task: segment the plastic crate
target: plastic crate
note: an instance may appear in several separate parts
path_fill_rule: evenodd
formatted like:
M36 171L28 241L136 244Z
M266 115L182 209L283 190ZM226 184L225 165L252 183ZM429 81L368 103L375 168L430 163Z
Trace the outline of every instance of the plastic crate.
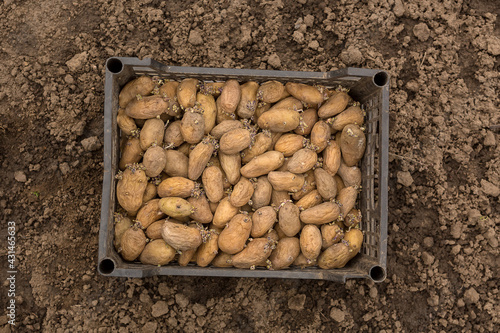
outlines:
M381 70L349 68L328 72L310 72L234 69L185 67L168 66L147 58L143 60L136 58L114 57L106 61L104 120L104 171L98 261L98 270L102 275L135 278L160 275L272 278L313 279L330 280L344 282L349 278L369 278L376 282L382 282L386 276L387 240L388 150L389 116L389 75ZM259 82L270 80L277 80L285 83L289 81L335 87L339 84L350 89L350 94L355 100L360 102L366 112L366 151L361 163L362 179L362 190L360 194L360 208L363 218L360 226L365 235L361 252L343 268L329 270L313 267L301 269L297 267L274 271L261 268L253 270L232 268L200 267L190 265L183 267L173 264L159 267L124 261L115 250L113 244L113 228L116 199L115 191L116 185L115 175L118 170L120 133L116 120L118 108L118 95L124 84L136 77L144 74L164 78L179 80L190 77L205 81L224 81L228 79L236 79L241 82L251 80Z

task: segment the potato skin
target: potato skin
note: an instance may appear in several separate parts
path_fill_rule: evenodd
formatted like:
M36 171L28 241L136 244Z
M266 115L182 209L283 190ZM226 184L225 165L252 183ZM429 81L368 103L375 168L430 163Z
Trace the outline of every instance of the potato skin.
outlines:
M221 139L222 136L226 133L235 129L239 129L243 128L243 124L240 120L234 120L230 119L232 120L225 120L216 125L211 131L210 134L216 139Z
M137 212L143 204L143 195L147 186L147 178L145 172L138 166L136 169L133 165L131 168L127 168L122 174L117 184L116 193L118 202L123 209L125 209L130 216L135 216ZM130 169L134 167L134 171Z
M340 147L335 140L330 140L327 146L323 152L323 169L333 176L337 173L339 166L340 168L341 156L341 152Z
M152 223L165 217L165 214L161 211L159 207L159 203L160 199L154 199L145 203L139 210L135 219L141 224L141 228L145 229L149 227Z
M185 142L181 132L181 122L182 121L178 120L169 124L165 130L164 137L164 143L170 147L171 148L179 147L181 145Z
M137 95L146 96L150 95L154 88L155 84L151 78L147 76L141 76L127 83L121 90L119 96L119 105L121 108L125 108L129 102L137 98Z
M333 224L324 224L321 226L322 242L322 248L323 250L329 247L334 244L339 242L343 239L344 235L344 233L342 229L336 224L332 223Z
M252 178L262 176L269 173L270 171L275 170L281 166L284 161L284 157L282 153L275 151L269 151L265 153L256 157L242 167L240 171L243 176L247 178Z
M318 116L321 118L326 118L334 116L342 112L346 107L349 101L349 95L344 92L338 92L330 97L318 110Z
M255 139L253 145L243 150L241 154L243 163L247 163L253 159L253 158L262 154L269 150L271 148L272 142L271 133L267 131L265 132L261 132L255 135Z
M235 207L241 207L248 203L254 192L254 188L253 183L246 178L242 177L239 181L234 187L232 192L230 196L230 203Z
M293 193L292 196L293 200L299 200L312 191L316 189L316 184L315 180L314 173L311 169L304 174L305 180L303 187L297 192Z
M147 119L154 118L166 112L168 108L168 104L161 96L157 95L153 95L151 96L143 97L139 99L134 99L128 103L125 109L125 113L126 115L135 119Z
M219 160L222 168L226 176L227 180L230 184L235 185L239 180L241 176L240 174L241 164L241 158L240 154L232 154L230 155L219 152L218 157L219 155Z
M218 243L221 250L222 251L229 254L235 254L239 252L243 249L248 238L250 234L252 226L252 219L248 215L244 214L237 214L231 219L225 228L224 228L219 237Z
M322 252L318 258L318 266L323 269L327 269L340 268L344 267L349 260L349 248L342 242L332 245L323 252Z
M241 118L247 119L250 118L254 115L257 105L257 92L259 88L259 84L253 81L249 81L242 85L241 86L241 98L236 111L236 114Z
M296 203L296 205L300 211L306 210L313 207L318 205L322 202L322 198L318 191L315 189L305 195L299 200Z
M114 233L114 245L115 249L119 252L121 251L121 239L125 231L132 227L133 225L131 219L118 213L115 214Z
M145 172L148 177L155 177L159 175L164 169L167 161L166 160L165 152L162 147L156 146L151 146L145 151L143 158L143 164L146 169Z
M360 210L354 208L349 211L349 213L344 217L344 221L343 222L345 226L349 228L354 227L355 227L361 222L362 218L362 215Z
M301 189L304 184L305 180L304 176L296 174L286 171L287 172L277 171L272 171L268 173L268 179L272 186L274 190L279 191L297 192Z
M305 110L302 114L302 119L299 125L294 131L294 133L300 135L304 136L310 134L314 125L318 120L317 112L314 108L310 108Z
M233 255L222 252L219 252L216 256L211 262L212 266L216 267L225 268L229 267L233 267L232 262L232 256Z
M201 267L205 267L209 265L214 259L217 255L219 251L218 250L218 239L221 229L210 229L209 233L209 237L207 241L201 244L197 251L196 256L196 261L197 265Z
M274 245L274 241L267 237L263 237L261 238L255 238L247 244L247 245L243 250L232 256L232 263L234 267L241 268L250 268L259 264L263 262L271 255L272 249Z
M219 143L220 145L220 151L225 154L230 155L238 153L246 148L248 148L251 142L251 136L250 132L246 129L234 129L224 134L221 138Z
M165 150L164 152L166 161L165 166L163 170L168 176L173 177L181 177L188 178L188 168L189 158L180 152L176 150Z
M311 208L305 210L301 212L300 217L302 223L319 225L332 222L338 218L340 214L340 210L339 206L335 203L331 202L325 202L315 206Z
M361 126L364 122L364 113L359 106L351 106L344 111L337 115L331 122L331 126L332 130L337 131L342 131L344 127L348 124L355 124Z
M180 177L169 177L161 182L157 189L158 193L158 196L162 197L178 197L185 198L190 197L195 188L195 183L191 180L186 178Z
M258 90L257 94L257 98L262 101L266 103L275 103L279 101L283 95L285 90L285 86L281 82L277 81L268 81L261 84Z
M202 241L202 237L200 231L195 227L190 226L167 221L163 225L162 232L161 232L163 240L172 247L177 250L184 251L196 249L201 245Z
M203 138L205 133L205 120L202 115L191 108L185 110L185 112L181 121L180 131L185 141L191 144L195 144L200 142Z
M231 79L226 81L226 83L223 88L221 94L219 98L219 105L221 109L220 111L224 113L234 114L239 103L241 98L241 89L239 84L237 80Z
M276 212L273 207L269 206L265 206L256 210L252 216L252 225L251 236L255 238L264 236L267 233L272 229L276 221L277 216Z
M288 82L285 87L288 92L294 97L303 102L309 104L318 104L323 102L324 98L322 93L316 88L312 86L300 83Z
M279 224L280 228L286 236L291 237L295 236L300 230L302 226L299 216L300 212L297 206L291 202L285 202L279 210Z
M122 154L121 158L119 162L119 170L125 170L127 164L132 164L137 163L141 160L143 151L141 147L139 138L134 137L130 137L126 142L122 150Z
M355 166L362 157L363 157L366 146L366 138L363 132L360 127L354 124L349 124L344 127L341 136L340 141L340 145L342 156L346 166L350 167Z
M139 258L142 264L146 264L158 266L166 265L174 259L176 254L176 250L169 245L162 239L157 239L150 242L146 245Z
M209 201L214 202L219 202L222 198L224 194L223 179L223 174L221 170L218 166L213 165L208 167L204 170L202 176L202 181L205 192L207 197Z
M271 254L269 258L271 264L272 270L277 270L282 269L288 267L296 260L300 253L300 243L298 238L294 237L286 237L280 239L277 244L276 247Z
M257 181L254 185L255 189L251 199L252 203L252 207L257 210L262 207L269 205L271 201L272 191L273 191L272 186L269 182L266 176L262 176L257 179Z
M278 132L282 133L294 130L299 125L300 121L300 115L297 111L286 109L273 109L264 113L259 117L258 122L258 126L262 129L267 129L273 132Z
M217 109L215 100L213 96L199 93L197 95L197 103L199 103L199 109L203 110L202 115L204 119L204 135L208 135L215 126L216 121Z
M299 238L301 251L307 259L311 260L316 259L319 255L321 251L322 241L321 233L319 229L316 225L309 224L304 226L302 230Z
M286 133L279 138L274 146L274 150L281 152L286 157L290 157L296 152L304 147L305 139L303 136L296 134L290 133Z
M167 219L161 219L150 224L146 230L146 236L150 239L161 239L161 231L163 224L166 220ZM173 219L169 220L173 222Z
M142 150L146 150L153 144L161 145L164 139L164 133L165 131L164 126L164 122L160 119L154 118L146 120L140 132L140 143Z
M317 153L321 152L326 148L331 137L331 129L329 125L324 121L320 120L314 125L311 131L311 145L313 146Z
M213 214L212 214L206 195L202 194L196 197L190 197L186 200L194 207L194 212L189 217L193 220L199 222L203 224L207 224L211 222L213 218Z
M189 155L188 170L188 178L192 180L197 180L201 176L215 149L215 142L207 137L205 137L202 142L198 143Z
M337 198L338 203L339 201L340 207L340 212L344 218L354 207L357 198L358 190L356 186L351 186L343 189L338 193Z
M146 245L146 237L143 231L139 228L135 227L131 227L125 231L121 239L121 251L120 253L123 259L127 261L133 261L138 258L141 253Z
M178 197L167 197L160 199L159 204L160 209L167 215L176 218L180 218L187 217L193 213L194 207L187 201L182 198Z
M124 134L129 136L133 134L138 129L136 124L134 120L130 117L125 114L125 110L121 107L118 111L117 118L117 123L119 127Z
M240 208L233 206L230 202L228 197L224 197L219 203L214 214L213 222L214 226L218 228L223 228L238 212Z
M191 78L186 78L180 82L177 88L177 98L178 102L182 109L192 108L195 104L196 100L197 85L200 83L197 79Z
M177 101L177 89L180 83L176 81L166 81L159 89L159 95L163 97L163 98L167 100L168 106L166 113L171 116L177 117L181 111L181 109Z
M363 239L363 232L358 229L352 228L344 234L344 241L347 242L349 250L349 260L355 257L360 251L362 245Z
M337 193L337 186L335 181L331 175L328 172L321 168L316 168L314 171L315 180L317 189L319 194L326 200L334 199Z
M344 185L344 187L355 186L361 186L361 170L356 166L349 167L343 162L345 161L341 161L340 165L337 172L338 175L341 179Z
M316 152L308 148L303 148L294 153L294 154L289 160L287 166L287 170L293 173L297 174L301 174L306 172L312 169L316 165L317 161L317 156Z

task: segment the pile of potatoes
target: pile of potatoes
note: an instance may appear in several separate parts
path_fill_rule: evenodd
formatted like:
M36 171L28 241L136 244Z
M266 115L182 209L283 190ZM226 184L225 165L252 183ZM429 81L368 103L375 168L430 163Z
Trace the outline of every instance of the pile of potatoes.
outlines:
M358 227L362 214L354 207L361 187L361 172L357 165L365 152L364 112L342 87L334 89L291 82L284 84L277 81L241 83L233 79L222 82L202 82L191 77L178 82L143 76L126 83L119 95L119 109L116 120L122 134L121 149L116 195L121 211L115 214L114 245L124 260L153 265L165 265L175 260L180 266L194 262L199 266L250 268L261 266L276 270L292 266L307 267L316 265L324 269L341 268L360 251L364 235Z

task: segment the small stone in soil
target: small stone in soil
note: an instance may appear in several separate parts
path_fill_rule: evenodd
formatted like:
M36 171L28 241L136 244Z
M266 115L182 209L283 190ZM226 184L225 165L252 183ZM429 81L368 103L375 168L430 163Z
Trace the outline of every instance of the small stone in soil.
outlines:
M22 171L18 171L14 172L14 177L16 181L21 182L23 183L27 181L27 177L25 173Z

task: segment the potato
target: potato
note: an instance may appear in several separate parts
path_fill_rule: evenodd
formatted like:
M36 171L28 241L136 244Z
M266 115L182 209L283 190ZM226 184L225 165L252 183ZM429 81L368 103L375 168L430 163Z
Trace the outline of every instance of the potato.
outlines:
M201 176L215 149L215 141L207 136L203 140L202 142L198 143L189 155L188 170L188 178L192 180L196 180Z
M193 220L205 224L212 223L213 215L210 209L209 203L205 195L203 194L196 197L191 197L186 200L194 207L194 211L189 217Z
M313 127L311 133L311 144L318 154L326 148L331 137L331 130L329 125L325 121L319 120Z
M180 84L176 81L166 81L159 89L159 95L163 97L168 103L168 107L166 113L171 116L177 117L181 111L181 109L177 101L177 89Z
M297 192L293 193L292 196L293 200L299 200L301 199L312 191L316 189L316 184L313 170L309 170L304 174L305 180L303 187Z
M337 200L339 203L340 208L340 212L342 215L342 217L345 217L354 207L357 197L358 191L357 187L353 186L350 186L343 189L339 192L337 196Z
M139 138L134 137L130 137L126 142L122 150L121 157L119 163L119 169L124 171L128 164L132 164L137 163L141 160L143 152L141 147Z
M364 121L364 113L359 106L351 106L331 120L328 121L331 123L332 130L337 131L342 131L345 126L349 124L357 124L358 126L362 126Z
M200 82L196 79L192 78L186 78L180 82L177 88L177 100L182 109L186 109L191 108L195 105L196 100L197 86Z
M255 238L249 242L245 248L240 252L232 256L232 263L234 267L241 268L253 268L257 265L263 263L271 254L272 250L274 246L274 242L266 237L261 238Z
M213 221L213 225L218 228L222 228L239 212L239 208L232 205L230 202L228 197L224 197L219 203L214 214Z
M241 207L248 203L252 196L254 192L254 188L253 183L246 178L242 177L234 187L229 199L231 204L235 207Z
M299 216L300 212L297 206L291 202L286 202L280 207L279 212L279 226L286 236L291 237L295 236L300 231L302 226Z
M196 261L197 265L201 267L205 267L209 265L214 259L218 253L218 239L221 229L210 229L208 234L208 238L205 242L201 244L197 251L196 256Z
M161 232L163 240L175 249L182 251L192 250L197 248L201 245L202 241L202 237L200 231L195 227L189 226L184 224L180 224L168 221L166 221L163 225L162 231Z
M178 197L165 197L159 200L159 205L160 209L166 214L171 217L176 218L180 218L187 217L194 212L194 207L187 201L182 198ZM171 245L173 244L168 243Z
M362 219L362 215L360 211L357 209L352 208L349 212L344 218L344 220L343 222L346 227L350 228L355 227L360 223Z
M268 173L268 179L272 186L274 190L278 191L282 191L295 192L299 191L302 187L304 185L305 179L303 175L298 175L290 172L272 171Z
M319 104L323 102L324 98L322 93L315 87L308 85L300 83L288 82L285 87L288 92L294 97L303 102L309 104Z
M171 177L162 181L158 187L157 192L158 192L158 196L162 198L167 197L177 197L186 198L191 196L195 188L195 182L189 179L182 177Z
M180 131L185 141L189 143L194 144L199 143L203 139L205 132L205 127L204 118L202 114L196 111L192 108L188 108L185 112L181 121Z
M226 155L230 155L238 153L249 146L251 142L251 134L249 130L245 129L235 129L226 133L221 137L220 142L220 151Z
M146 236L150 239L161 239L161 231L163 224L166 220L167 219L162 219L152 223L147 227L146 232ZM170 219L169 221L175 221L171 219Z
M166 128L164 134L164 143L168 146L166 147L173 148L178 147L184 143L185 142L181 132L181 122L182 121L178 120L169 124Z
M272 106L270 110L277 109L286 109L296 111L302 110L303 106L302 102L299 100L293 97L287 97L273 105Z
M202 176L203 187L207 196L209 201L214 202L219 202L222 198L224 194L223 179L223 174L221 170L218 166L213 165L206 168L203 173Z
M360 251L362 245L363 239L363 233L360 229L351 228L345 233L344 237L344 241L348 244L349 252L349 260L355 257Z
M218 153L220 163L223 170L229 183L235 185L239 180L241 176L240 174L241 164L241 155L237 154L228 155L221 152Z
M202 82L200 85L200 92L205 94L209 94L215 97L221 96L220 95L225 84L225 82Z
M159 175L163 171L166 164L166 159L165 152L162 147L156 146L150 146L144 154L143 160L143 164L146 169L146 175L149 177L155 177Z
M241 154L243 163L249 163L253 158L262 154L269 150L271 148L272 142L271 134L268 130L257 134L255 137L254 143L247 148L243 150Z
M301 117L302 117L299 125L294 131L294 133L300 135L304 136L310 134L314 125L318 120L317 112L314 108L310 108L301 113Z
M115 213L114 234L114 246L117 251L117 252L121 252L121 239L126 230L127 230L133 226L131 219L118 213Z
M272 148L274 147L276 143L283 134L284 133L272 132L271 133L271 137L272 141L271 148L268 150L276 150L274 149Z
M252 219L248 215L244 214L237 214L232 218L223 230L219 236L218 242L220 250L226 253L231 254L235 254L241 251L245 246L246 241L250 234L252 226Z
M140 223L142 229L148 228L150 224L165 217L165 214L161 211L159 207L159 203L160 199L153 199L153 200L146 202L139 210L136 217L136 221Z
M177 260L180 267L181 266L186 266L192 261L196 261L195 255L196 255L198 247L194 249L191 249L183 251L182 250Z
M259 118L257 124L262 129L267 129L273 132L278 132L282 133L294 130L299 125L300 121L300 115L297 111L286 109L272 109L262 114Z
M262 207L270 205L271 200L272 190L272 186L269 182L266 176L262 176L257 179L257 181L254 185L255 189L251 199L252 203L252 207L257 210Z
M143 230L135 226L133 226L125 231L122 236L121 241L121 251L120 253L123 259L127 261L133 261L138 258L141 253L146 245L147 240Z
M311 260L316 259L319 255L321 251L322 242L322 238L321 233L319 229L316 225L309 224L304 226L302 230L299 238L301 251L307 259Z
M342 242L332 245L323 252L318 258L318 266L323 269L327 269L340 268L344 267L349 260L349 248Z
M342 154L343 160L348 167L355 166L359 161L363 157L366 146L366 140L365 136L363 132L358 125L353 124L349 124L344 127L340 140L340 146Z
M288 133L282 135L277 141L273 149L280 152L286 157L290 157L296 152L304 147L305 139L302 135Z
M158 266L166 265L174 259L176 254L176 250L165 242L163 239L157 239L150 242L146 245L139 258L142 264L146 264Z
M341 154L340 147L335 140L330 140L327 146L323 152L323 169L333 176L336 174L340 165L341 158Z
M331 202L325 202L315 206L311 208L305 210L301 212L300 217L302 223L319 225L332 222L336 220L339 217L340 211L339 205L335 203Z
M256 157L242 167L240 171L243 176L247 178L252 178L261 176L266 174L273 170L277 169L282 165L284 161L284 157L282 153L275 151L269 151Z
M241 98L241 89L239 84L237 80L231 79L227 80L222 90L219 100L220 111L224 113L234 114L239 103Z
M340 174L336 174L334 177L335 183L336 181L337 189L337 193L339 193L342 189L346 187L342 179L339 175ZM340 168L339 169L340 171Z
M138 127L142 129L142 128L144 124L147 119L143 119L131 118L134 119L135 122ZM154 116L153 118L155 118Z
M257 105L257 92L259 88L259 84L253 81L249 81L242 85L241 86L241 98L237 108L236 113L240 118L249 119L254 115Z
M130 117L136 119L147 119L154 118L166 112L168 108L168 104L161 96L157 95L143 97L138 99L134 99L128 103L125 109L125 114Z
M180 152L175 150L165 150L164 152L166 161L165 166L163 170L168 176L173 177L181 177L188 178L188 168L189 158Z
M154 184L150 182L148 182L146 188L146 189L143 195L143 202L147 202L153 199L157 196L157 186Z
M302 269L308 267L315 266L317 262L317 259L310 260L305 257L302 253L300 253L293 263L294 266L298 266Z
M300 243L298 238L294 237L286 237L280 239L277 244L276 247L271 254L269 258L271 262L271 266L273 270L277 270L282 269L288 267L296 260L300 253Z
M177 151L181 152L183 154L188 157L190 157L189 156L196 145L194 145L190 144L186 142L177 148Z
M198 92L197 97L197 102L199 105L199 107L202 111L202 115L204 119L204 135L208 135L215 126L217 113L217 108L215 100L212 95L206 95Z
M331 246L332 245L339 242L343 239L344 235L343 229L338 226L338 225L334 223L329 223L331 224L324 224L321 226L322 242L322 249L324 250Z
M275 103L279 101L283 95L285 90L285 86L281 82L275 81L268 81L263 83L262 83L258 89L257 95L257 99L266 103Z
M318 110L318 116L321 118L328 118L336 115L342 112L346 107L349 101L349 95L344 92L338 92L330 97Z
M261 115L271 109L271 104L267 103L259 102L261 103L257 103L257 106L255 111L254 116L256 122Z
M244 127L242 122L238 120L234 120L230 119L232 120L227 120L223 121L217 125L211 130L210 134L216 139L221 139L224 134L231 131L235 129L240 129Z
M213 260L212 259L211 265L215 267L225 268L232 267L232 256L233 255L222 252L219 252Z
M118 111L117 118L117 123L122 132L126 135L129 136L137 132L138 128L134 120L130 117L125 114L125 110L121 107Z
M276 212L273 207L269 206L265 206L256 210L252 217L252 223L251 236L255 238L258 237L262 237L272 229L276 221Z
M342 160L339 167L337 172L344 186L361 186L361 170L356 166L349 167L345 164L343 160Z
M282 203L287 202L285 201L290 201L290 196L288 193L288 191L279 191L273 190L272 193L271 200L272 204L270 204L274 207L280 207Z
M136 99L138 95L141 96L146 96L150 95L153 90L155 86L154 82L150 77L146 76L141 76L127 83L121 90L119 96L119 106L124 109L132 100Z
M316 190L312 190L312 191L303 196L301 199L296 202L296 205L300 211L302 211L313 207L318 205L322 202L322 198L318 191Z
M138 210L139 210L143 203L142 199L147 186L147 178L142 165L131 165L119 176L122 178L117 181L116 194L119 205L124 209L125 209L130 216L135 216Z
M155 118L146 120L142 129L140 132L140 143L142 150L146 150L153 144L159 145L163 142L164 136L164 122L160 119Z
M314 171L315 180L317 189L319 194L326 200L334 199L337 194L337 184L333 178L328 172L321 168L316 168Z
M287 171L297 174L301 174L306 172L312 169L316 165L317 161L317 156L316 152L308 148L303 148L294 153L288 162L287 167Z

